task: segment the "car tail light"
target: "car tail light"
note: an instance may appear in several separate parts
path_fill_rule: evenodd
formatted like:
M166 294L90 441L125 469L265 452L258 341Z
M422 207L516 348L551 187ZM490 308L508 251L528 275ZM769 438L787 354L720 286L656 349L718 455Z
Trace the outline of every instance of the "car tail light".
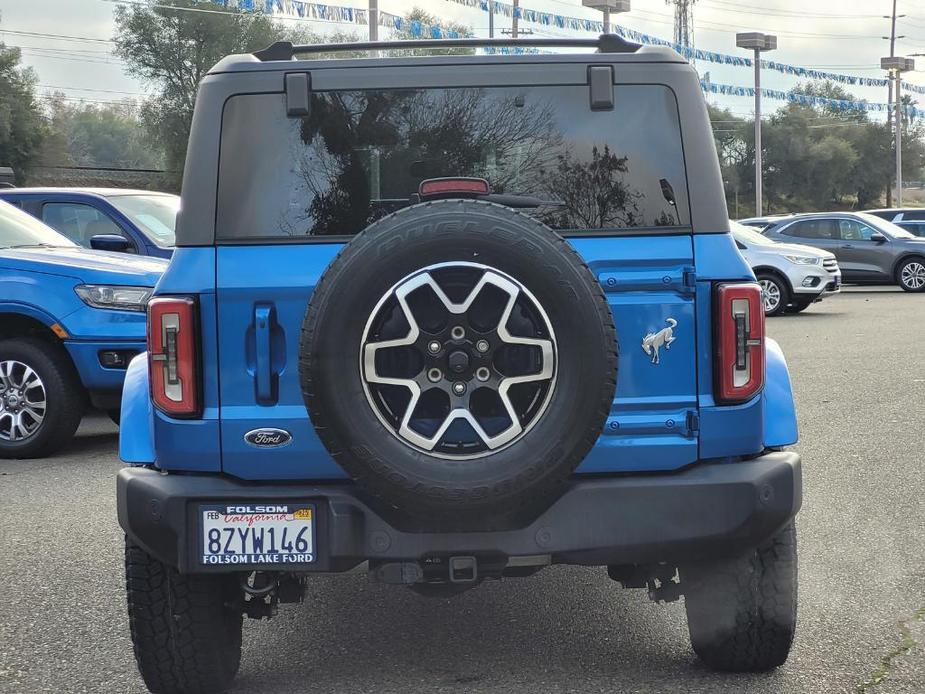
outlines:
M765 362L765 319L760 285L753 283L718 285L715 290L715 304L717 321L715 375L717 399L725 403L742 402L749 399L759 392L764 384Z
M419 186L419 193L421 197L460 195L486 195L490 193L490 187L488 181L482 178L464 177L456 177L454 178L436 178L423 180Z
M200 393L198 367L196 301L189 297L159 297L151 300L148 305L148 346L150 383L152 399L158 409L173 417L197 417L200 413Z

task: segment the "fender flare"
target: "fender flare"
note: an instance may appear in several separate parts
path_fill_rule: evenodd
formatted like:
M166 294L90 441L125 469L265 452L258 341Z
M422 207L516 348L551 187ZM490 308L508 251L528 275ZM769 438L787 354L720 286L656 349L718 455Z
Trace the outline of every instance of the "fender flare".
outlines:
M764 448L773 448L795 444L798 440L799 436L795 405L789 371L783 352L775 340L766 337L766 368L765 385L761 395L764 402Z
M28 317L38 321L49 328L56 324L62 323L44 310L30 304L6 301L0 303L0 314L13 314Z
M154 465L155 459L153 424L153 408L150 398L148 362L148 352L143 352L133 358L126 371L122 394L119 439L119 455L122 461L130 465Z

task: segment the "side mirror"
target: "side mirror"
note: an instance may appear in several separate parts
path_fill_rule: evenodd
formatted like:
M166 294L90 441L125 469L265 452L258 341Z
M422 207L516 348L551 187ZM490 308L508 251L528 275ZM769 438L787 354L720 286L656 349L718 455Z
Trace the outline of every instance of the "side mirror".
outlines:
M131 241L122 236L115 234L102 234L91 237L90 242L91 249L116 252L129 252L134 251L134 246Z
M882 234L876 233L871 235L870 240L876 243L881 244L886 242L887 238Z

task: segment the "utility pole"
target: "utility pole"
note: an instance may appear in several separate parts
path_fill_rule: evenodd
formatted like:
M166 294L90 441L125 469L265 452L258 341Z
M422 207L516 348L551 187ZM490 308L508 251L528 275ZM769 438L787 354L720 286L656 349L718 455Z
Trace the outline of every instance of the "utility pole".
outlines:
M489 38L494 38L494 24L495 4L495 0L488 0L488 18L489 24L488 26Z
M369 39L371 41L378 41L379 8L379 4L378 0L369 0L368 7Z
M777 46L777 36L756 32L736 33L736 45L740 48L750 49L754 51L754 80L755 102L755 194L756 216L763 216L763 185L761 129L761 89L760 85L761 55L763 51L775 50Z
M902 108L901 81L903 72L915 70L915 62L912 58L889 56L881 59L881 69L888 71L890 79L895 79L895 114L894 118L896 157L896 188L895 205L898 207L902 205L902 194L903 190L902 175Z
M513 0L512 22L511 37L514 38L518 37L519 4L519 0Z
M891 18L891 30L889 39L890 43L890 50L889 57L893 58L895 54L896 28L897 18L897 0L893 0L891 17L884 17ZM887 128L892 137L893 129L893 116L892 111L888 109L887 114ZM888 78L888 99L887 104L893 103L893 81ZM887 191L886 205L888 208L892 207L892 189L888 184Z

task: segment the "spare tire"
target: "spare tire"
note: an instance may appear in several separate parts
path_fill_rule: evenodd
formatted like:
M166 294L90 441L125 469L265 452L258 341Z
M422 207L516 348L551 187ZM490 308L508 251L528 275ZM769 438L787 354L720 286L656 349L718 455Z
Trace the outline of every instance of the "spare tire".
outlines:
M306 405L316 431L329 452L380 509L411 519L427 519L429 527L497 527L544 509L565 488L568 478L599 437L613 401L617 370L617 344L612 315L600 284L570 245L547 226L510 208L475 200L441 200L411 206L375 222L352 239L330 264L315 288L303 323L299 372Z

